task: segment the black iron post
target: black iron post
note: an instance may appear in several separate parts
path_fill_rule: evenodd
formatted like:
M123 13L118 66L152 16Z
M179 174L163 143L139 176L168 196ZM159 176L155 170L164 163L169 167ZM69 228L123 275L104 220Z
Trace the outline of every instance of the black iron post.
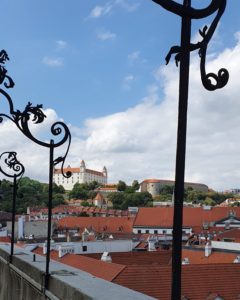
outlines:
M189 84L189 75L190 53L188 49L190 43L191 33L191 19L188 17L182 17L181 40L181 47L183 51L180 63L179 97L178 116L177 146L176 155L175 185L174 192L174 210L173 233L172 265L172 288L171 290L172 300L181 299L181 279L182 235L183 204L184 198L184 187L185 167L186 145L187 121L188 96ZM184 7L191 7L191 0L184 0Z
M57 140L50 139L50 143L41 140L34 136L31 130L30 123L37 124L41 123L45 120L46 116L42 110L43 106L39 105L34 106L29 101L28 103L23 111L15 110L11 97L6 91L0 88L0 96L7 101L9 108L9 114L0 113L0 124L4 118L13 122L17 127L28 139L41 146L49 149L50 153L49 170L49 194L48 217L48 226L47 247L46 264L45 285L46 289L48 286L50 273L49 272L51 233L52 200L53 176L53 169L56 164L61 164L61 172L64 177L67 178L71 177L71 172L64 173L64 165L71 143L71 135L68 127L64 122L58 121L52 124L51 129L51 133ZM0 50L0 85L3 84L5 88L9 89L14 87L14 82L10 76L7 73L5 66L6 61L9 60L8 53L4 50ZM67 145L65 152L61 157L54 158L54 149L61 146L66 143ZM11 168L13 164L11 160L9 164ZM12 155L16 155L15 151Z
M17 183L17 177L20 180L24 173L25 169L23 165L16 159L17 153L15 152L3 152L0 156L0 172L6 176L12 178L13 178L13 182L12 207L12 226L11 231L12 229L11 238L11 243L9 261L11 264L14 251L14 241L15 227L16 205L16 199L19 180Z
M217 74L213 73L207 73L205 68L206 60L207 47L225 10L226 4L226 0L212 0L208 7L201 9L195 9L191 7L191 0L184 0L182 4L172 0L152 0L171 12L182 17L181 38L181 45L172 47L166 57L166 63L168 64L173 54L175 54L175 58L176 64L180 63L179 95L178 114L177 146L176 155L175 183L174 194L174 207L173 230L172 274L171 300L181 300L181 280L182 258L182 234L183 212L184 190L185 167L186 145L187 123L188 93L189 85L189 77L190 51L198 50L200 58L200 68L202 83L207 90L212 91L224 87L227 83L229 78L229 74L227 70L222 67ZM195 44L191 43L191 23L192 19L201 19L209 16L217 11L217 13L213 21L209 26L205 26L202 30L198 30L203 40Z
M13 192L12 209L12 227L11 244L11 248L9 261L11 264L12 260L12 257L14 253L14 243L15 229L15 225L16 207L16 203L17 185L17 179L16 175L14 175L13 186Z
M49 275L50 277L49 268L50 259L51 243L51 235L52 207L52 196L53 178L53 174L54 154L54 142L52 139L50 142L49 165L49 190L48 194L49 198L48 205L48 229L47 244L46 263L45 285L46 290L47 289L49 285Z

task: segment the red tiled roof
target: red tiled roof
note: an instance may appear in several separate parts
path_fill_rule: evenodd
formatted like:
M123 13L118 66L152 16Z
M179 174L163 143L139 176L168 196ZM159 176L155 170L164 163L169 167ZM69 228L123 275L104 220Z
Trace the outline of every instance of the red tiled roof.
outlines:
M223 232L218 234L216 238L214 239L219 239L221 240L225 238L229 238L235 240L235 242L240 242L240 228L232 228L234 229L226 230Z
M206 222L215 222L222 219L227 218L231 210L236 214L236 217L240 218L240 207L214 207L210 210L205 210L201 207L184 207L183 212L183 226L185 227L202 226ZM134 222L134 226L138 226L161 227L172 227L173 219L173 207L158 207L154 208L139 208L136 218Z
M74 173L80 173L80 168L76 168L66 167L68 168L63 168L63 173L71 172ZM85 169L86 173L87 173L100 176L104 176L102 172L97 171L89 169ZM58 168L54 169L54 174L62 174L62 170L60 169L56 169Z
M203 226L192 226L192 230L194 234L206 234L210 233L212 234L216 234L223 231L225 229L222 227L215 227L217 226L210 227L207 229L203 229Z
M168 264L171 260L172 251L162 250L161 251L155 252L144 251L142 252L112 252L110 253L112 260L113 263L115 263L123 265L164 265ZM88 254L87 256L92 258L99 259L101 258L101 254Z
M233 263L234 260L238 254L234 253L212 251L211 255L207 257L205 257L205 251L199 250L195 250L183 249L182 252L182 258L188 258L191 265L192 264L205 264L224 263Z
M95 196L94 200L103 201L104 199L104 198L101 193L97 193L96 198Z
M74 173L80 173L80 168L76 168L66 167L68 168L63 168L63 173L71 172ZM56 169L58 168L54 169L54 174L62 174L62 170L60 169Z
M239 283L240 273L240 268L238 264L212 264L206 265L202 264L198 265L190 265L192 264L183 266L182 271L182 295L185 295L188 299L195 300L205 300L211 293L215 293L221 296L226 300L236 300L240 292L240 287ZM119 273L113 282L156 298L162 300L167 300L171 299L171 266L128 265L121 273Z
M111 233L118 232L131 233L132 231L133 220L132 218L124 217L66 217L61 219L58 223L58 227L62 227L73 228L79 227L81 229L91 226L95 231L100 232L107 232Z
M162 266L171 264L171 260L172 252L168 250L160 250L151 252L147 251L135 252L124 252L120 253L114 252L110 254L113 262L118 264L127 265L157 265ZM197 250L183 249L182 252L182 259L187 258L189 259L191 265L196 264L201 264L232 263L238 254L236 253L232 253L212 251L211 255L209 257L205 257L205 253L202 249ZM101 254L88 254L87 256L97 259L101 259ZM148 244L143 243L143 246Z
M58 257L58 252L56 251L51 251L51 256L50 254L51 259L56 261L73 267L82 270L91 274L94 276L101 278L108 281L111 281L126 267L123 265L113 263L109 263L94 259L86 256L73 254L67 254L65 255L61 258ZM38 248L32 251L35 253L41 255L43 255L42 248Z
M11 241L10 237L6 236L7 237L0 237L0 242L6 243L10 243Z
M86 169L86 173L87 173L99 176L104 176L102 172L97 171L89 169Z

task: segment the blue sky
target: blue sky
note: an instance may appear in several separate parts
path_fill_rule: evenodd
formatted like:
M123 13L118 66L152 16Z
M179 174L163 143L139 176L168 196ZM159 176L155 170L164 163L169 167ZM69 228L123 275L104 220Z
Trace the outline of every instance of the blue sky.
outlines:
M129 117L128 112L138 111L142 104L155 105L165 105L168 84L171 79L171 72L178 74L173 62L167 69L160 69L165 63L164 58L171 46L179 44L180 36L180 18L168 12L149 0L43 0L39 1L21 0L3 0L1 4L1 17L2 29L1 34L2 48L6 50L10 57L7 67L9 74L14 80L16 85L11 93L16 108L23 108L27 102L40 103L56 112L57 116L72 126L73 135L80 144L73 145L74 150L69 159L72 165L82 158L89 161L90 167L99 167L105 165L110 169L111 181L122 179L130 181L136 178L140 180L150 176L158 178L173 178L175 153L169 149L171 163L162 169L166 157L147 159L149 149L137 151L141 137L127 134L128 129L134 121L125 127L127 137L121 136L123 143L117 149L105 146L114 142L116 138L112 132L113 141L106 135L103 148L94 147L93 138L98 131L109 130L109 127L99 125L112 118L114 123L119 116L126 114L125 118ZM240 29L240 1L233 0L227 2L227 8L210 49L211 59L215 58L221 53L236 46L236 34ZM239 173L225 185L225 177L219 178L218 184L214 185L214 174L207 178L201 169L190 171L186 178L192 181L201 181L219 189L238 184ZM193 37L198 29L211 22L212 17L202 21L193 22ZM123 161L136 159L136 152L138 157L130 172L125 168L119 169ZM196 7L206 7L211 0L193 0L192 5ZM142 115L142 131L148 130ZM116 125L115 134L119 136L121 125ZM152 172L146 170L155 165ZM37 178L39 174L29 172ZM148 129L153 131L154 124ZM222 172L231 172L229 168ZM159 133L166 128L159 128ZM136 138L136 144L131 144ZM120 160L117 165L114 160ZM174 141L175 136L169 138ZM177 97L177 88L174 92Z
M8 51L11 61L8 65L8 69L15 81L16 85L13 93L17 100L16 104L23 105L30 99L35 103L43 103L45 107L52 107L67 121L77 126L82 125L86 118L103 116L111 113L120 111L137 104L146 93L148 88L154 81L153 72L160 64L164 64L164 58L170 46L179 43L180 18L167 12L151 1L141 0L108 1L50 0L34 1L28 0L2 1L2 47ZM220 32L225 42L229 45L233 44L233 33L238 30L240 23L239 13L240 9L240 1L231 1L221 22ZM201 3L207 4L211 1L193 1L193 5ZM199 22L193 24L193 31L198 28Z

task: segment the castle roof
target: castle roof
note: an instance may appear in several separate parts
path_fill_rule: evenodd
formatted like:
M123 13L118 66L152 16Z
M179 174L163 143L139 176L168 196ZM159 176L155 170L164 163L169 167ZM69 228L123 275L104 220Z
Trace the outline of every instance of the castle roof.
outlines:
M63 169L63 172L66 173L70 171L72 173L80 173L80 168L71 168L70 166L68 167ZM103 173L104 172L101 172L89 169L85 169L85 172L91 174L99 176L104 176ZM54 174L60 174L62 173L61 169L54 169Z

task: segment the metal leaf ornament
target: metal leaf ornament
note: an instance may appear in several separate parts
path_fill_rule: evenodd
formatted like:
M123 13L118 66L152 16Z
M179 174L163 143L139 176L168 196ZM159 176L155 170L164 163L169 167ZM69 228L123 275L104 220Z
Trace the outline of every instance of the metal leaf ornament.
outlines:
M153 1L169 11L178 15L182 17L187 17L191 19L200 19L208 17L216 12L216 15L210 26L206 26L201 30L199 30L202 40L196 43L190 43L187 51L191 52L197 50L200 58L200 68L202 84L207 90L211 91L222 88L226 85L229 79L229 75L228 71L224 68L220 69L217 74L212 72L208 73L206 71L206 57L208 45L226 8L226 0L212 0L208 7L201 9L195 9L191 7L186 7L174 1L170 0L151 0ZM172 55L175 54L175 61L177 66L181 59L184 50L179 46L173 46L168 53L166 57L166 64L168 64L170 60Z

